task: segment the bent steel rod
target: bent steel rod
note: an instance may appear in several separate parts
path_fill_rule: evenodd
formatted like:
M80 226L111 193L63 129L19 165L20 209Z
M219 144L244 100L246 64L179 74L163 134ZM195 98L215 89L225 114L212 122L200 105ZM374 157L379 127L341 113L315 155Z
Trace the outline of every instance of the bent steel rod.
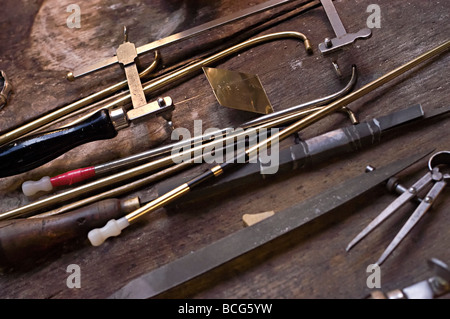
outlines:
M421 63L448 49L450 45L450 40L427 52L386 74L359 89L305 117L254 146L250 147L242 154L237 156L247 160L257 155L263 149L267 148L274 143L276 143L318 121L333 112L369 93ZM100 245L109 237L118 236L122 230L143 216L156 210L170 203L186 194L191 190L204 182L221 175L229 169L235 167L239 161L234 161L218 165L188 182L184 183L136 210L117 220L110 220L102 229L95 229L90 232L88 236L92 245L96 246Z
M149 94L157 90L162 88L170 83L174 82L193 72L200 70L203 66L207 66L239 51L258 44L278 39L289 38L294 38L302 40L308 53L312 53L312 48L310 42L304 34L298 32L288 31L269 34L250 39L213 55L198 62L180 69L168 75L152 81L143 87L144 93ZM0 145L8 143L20 137L29 132L37 129L72 112L106 97L127 86L127 81L123 81L75 102L60 108L48 114L8 132L0 136ZM107 104L104 108L112 108L116 106L130 103L131 99L130 93Z

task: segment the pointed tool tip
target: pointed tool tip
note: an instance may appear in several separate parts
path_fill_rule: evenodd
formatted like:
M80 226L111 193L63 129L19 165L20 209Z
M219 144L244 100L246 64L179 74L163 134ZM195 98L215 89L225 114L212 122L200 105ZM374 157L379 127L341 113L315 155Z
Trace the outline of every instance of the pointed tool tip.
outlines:
M347 245L346 249L347 253L349 251L356 245L357 241L355 239L353 240Z

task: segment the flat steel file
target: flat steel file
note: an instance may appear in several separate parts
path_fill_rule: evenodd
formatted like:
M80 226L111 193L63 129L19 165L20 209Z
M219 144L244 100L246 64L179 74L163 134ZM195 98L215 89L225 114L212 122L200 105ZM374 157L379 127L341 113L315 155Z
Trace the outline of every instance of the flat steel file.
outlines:
M348 180L314 197L280 212L252 226L240 230L209 245L143 275L133 280L109 297L120 299L141 299L150 298L188 281L273 240L346 203L369 190L418 161L432 152L432 150L426 152L422 152L400 160L373 171Z

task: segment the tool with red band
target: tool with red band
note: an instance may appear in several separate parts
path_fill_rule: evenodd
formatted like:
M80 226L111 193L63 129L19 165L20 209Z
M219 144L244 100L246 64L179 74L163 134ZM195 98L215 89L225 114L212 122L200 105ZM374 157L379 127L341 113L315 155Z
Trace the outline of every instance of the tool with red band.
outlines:
M65 186L69 186L82 181L92 178L96 175L96 171L94 166L82 168L70 171L56 176L51 178L48 176L46 176L37 181L27 181L22 184L22 189L23 193L27 196L31 196L41 191L50 191L57 187Z

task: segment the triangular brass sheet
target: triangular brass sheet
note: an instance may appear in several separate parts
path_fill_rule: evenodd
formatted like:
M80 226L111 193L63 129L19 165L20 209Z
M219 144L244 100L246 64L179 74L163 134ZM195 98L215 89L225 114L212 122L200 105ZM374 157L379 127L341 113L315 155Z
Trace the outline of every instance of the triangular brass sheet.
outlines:
M203 70L212 88L218 102L223 106L235 109L247 111L262 114L268 114L273 112L272 106L262 85L258 76L256 75L222 69L203 67Z

